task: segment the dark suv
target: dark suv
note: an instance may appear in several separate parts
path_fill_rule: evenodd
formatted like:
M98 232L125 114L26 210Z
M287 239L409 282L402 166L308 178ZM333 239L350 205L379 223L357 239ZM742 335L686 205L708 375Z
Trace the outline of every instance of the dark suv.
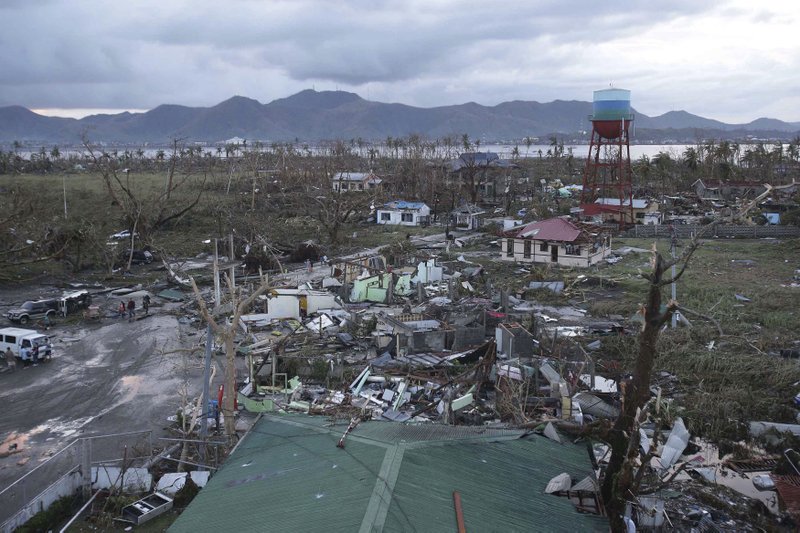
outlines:
M46 299L48 300L30 301L26 301L18 308L12 309L5 315L10 321L22 324L26 324L31 320L45 317L54 318L58 308L58 301L54 299Z

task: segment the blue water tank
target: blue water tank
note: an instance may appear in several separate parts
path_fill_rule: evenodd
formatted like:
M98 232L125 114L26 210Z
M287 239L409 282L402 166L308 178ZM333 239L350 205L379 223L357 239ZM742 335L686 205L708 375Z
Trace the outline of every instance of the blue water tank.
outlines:
M609 120L629 120L632 118L630 101L630 90L610 88L601 90L594 91L592 120L604 121Z

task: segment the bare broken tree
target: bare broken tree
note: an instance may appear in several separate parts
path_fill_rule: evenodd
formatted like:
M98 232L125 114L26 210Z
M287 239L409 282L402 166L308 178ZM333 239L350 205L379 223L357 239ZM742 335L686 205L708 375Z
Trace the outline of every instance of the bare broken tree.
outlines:
M237 393L236 386L235 359L235 348L234 344L236 333L241 316L258 297L270 288L266 278L262 278L259 286L246 298L242 299L241 288L237 289L233 284L231 279L226 275L225 280L228 290L229 302L233 310L233 315L230 322L220 323L210 311L197 286L194 278L189 278L202 316L211 327L213 332L221 338L225 347L226 358L225 375L225 396L221 407L225 421L225 434L231 440L235 434L234 400ZM209 338L207 342L212 342Z
M154 232L180 219L198 205L203 191L204 176L198 179L193 173L190 160L186 165L181 165L181 172L178 176L179 164L181 158L179 140L173 140L173 148L163 190L148 190L131 177L129 169L121 167L119 160L93 146L84 135L83 144L95 168L100 174L111 201L119 207L131 234L132 242L137 231L144 242L148 242ZM188 195L175 195L179 189L185 189Z
M658 354L657 344L661 332L670 320L674 312L681 309L677 301L669 300L666 305L662 305L664 288L681 278L686 271L691 258L701 244L700 238L707 234L720 220L714 220L702 228L691 240L680 256L668 260L663 257L654 243L651 252L650 272L640 274L648 283L646 302L639 308L644 320L638 340L638 352L632 377L629 381L622 384L622 412L613 425L601 425L595 433L611 447L611 455L602 484L601 492L613 531L626 531L623 517L627 500L636 497L641 476L635 470L644 466L646 458L639 455L639 424L646 419L647 406L650 399L650 386L653 367ZM741 219L776 188L765 183L766 191L736 213L732 218ZM668 274L673 265L679 269L673 277Z

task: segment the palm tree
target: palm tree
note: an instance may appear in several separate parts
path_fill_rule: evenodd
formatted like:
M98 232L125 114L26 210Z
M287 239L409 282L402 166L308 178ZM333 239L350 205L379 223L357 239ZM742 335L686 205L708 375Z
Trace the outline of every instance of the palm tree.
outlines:
M685 165L689 168L692 173L694 173L698 167L700 162L698 152L694 147L689 146L683 151L683 156Z
M526 158L527 156L529 151L532 144L533 144L533 140L530 136L526 136L524 140L526 147Z

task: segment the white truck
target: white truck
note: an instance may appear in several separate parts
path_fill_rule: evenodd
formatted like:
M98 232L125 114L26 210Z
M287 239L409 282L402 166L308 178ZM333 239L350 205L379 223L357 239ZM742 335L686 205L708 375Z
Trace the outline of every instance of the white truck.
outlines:
M38 356L40 360L49 359L52 354L52 347L47 336L33 330L11 327L0 329L0 350L3 354L9 347L15 356L23 361L33 361L32 351L36 346L39 349Z

